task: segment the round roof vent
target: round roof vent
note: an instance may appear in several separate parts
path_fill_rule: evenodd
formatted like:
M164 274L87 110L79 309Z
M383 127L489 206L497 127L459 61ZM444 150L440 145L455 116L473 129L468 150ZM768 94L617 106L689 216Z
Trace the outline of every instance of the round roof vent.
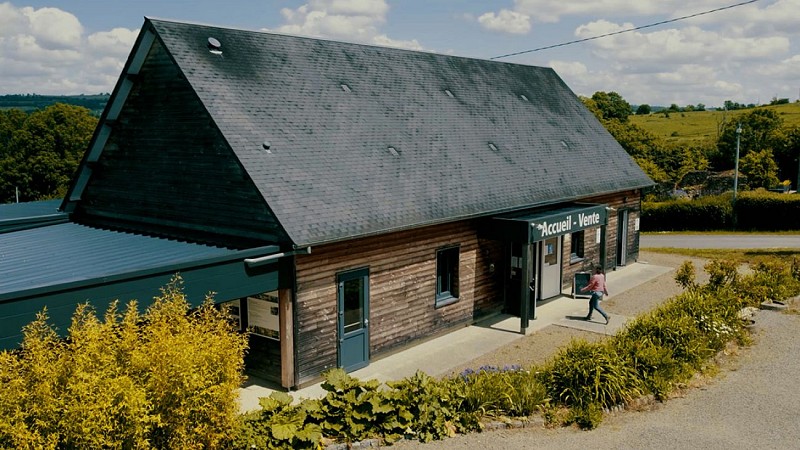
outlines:
M218 55L222 54L221 45L220 41L213 37L209 37L207 42L207 46L210 52Z

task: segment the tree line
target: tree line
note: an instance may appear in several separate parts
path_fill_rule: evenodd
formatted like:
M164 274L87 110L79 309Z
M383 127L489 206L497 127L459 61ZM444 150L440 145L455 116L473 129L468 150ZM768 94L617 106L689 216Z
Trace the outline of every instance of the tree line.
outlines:
M604 126L652 179L659 183L671 183L677 187L685 175L691 172L707 170L719 172L734 169L737 140L739 140L739 172L748 179L749 188L773 188L785 183L797 180L800 154L800 126L787 126L781 117L772 109L756 108L722 124L717 139L698 143L671 143L628 121L633 112L631 105L618 93L598 91L590 97L581 97L582 101L596 116Z

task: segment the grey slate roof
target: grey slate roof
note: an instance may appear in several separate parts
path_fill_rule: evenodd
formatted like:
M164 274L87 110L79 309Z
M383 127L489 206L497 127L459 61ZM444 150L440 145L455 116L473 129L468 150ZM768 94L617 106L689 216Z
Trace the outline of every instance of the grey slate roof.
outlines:
M653 184L552 69L387 48L148 19L153 29L196 93L295 245L308 245L578 199L587 196L643 187ZM221 42L221 56L208 51L209 36ZM269 153L261 146L269 141Z

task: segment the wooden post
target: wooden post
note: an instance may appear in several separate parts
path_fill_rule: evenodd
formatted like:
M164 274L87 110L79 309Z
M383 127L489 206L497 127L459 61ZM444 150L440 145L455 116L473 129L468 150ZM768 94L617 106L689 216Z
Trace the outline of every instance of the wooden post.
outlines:
M292 290L287 288L279 288L279 304L280 312L279 316L280 332L281 375L281 385L285 388L289 389L295 386L294 353L293 326L294 317L293 315Z

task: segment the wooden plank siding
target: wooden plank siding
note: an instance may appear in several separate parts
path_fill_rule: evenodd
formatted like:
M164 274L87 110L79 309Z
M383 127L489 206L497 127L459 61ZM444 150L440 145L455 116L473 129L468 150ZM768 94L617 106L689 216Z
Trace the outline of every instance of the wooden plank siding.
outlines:
M296 357L298 385L317 380L321 372L337 365L337 294L336 273L368 266L370 290L370 358L373 359L414 341L434 335L454 326L468 322L502 308L501 266L502 260L502 242L478 239L475 225L471 220L314 247L311 254L296 257ZM459 245L458 302L439 308L435 308L436 250L453 245ZM490 263L497 269L489 272Z
M165 235L174 235L237 247L286 240L284 233L261 196L192 89L157 40L150 51L97 163L92 166L92 176L84 192L77 211L82 222Z

